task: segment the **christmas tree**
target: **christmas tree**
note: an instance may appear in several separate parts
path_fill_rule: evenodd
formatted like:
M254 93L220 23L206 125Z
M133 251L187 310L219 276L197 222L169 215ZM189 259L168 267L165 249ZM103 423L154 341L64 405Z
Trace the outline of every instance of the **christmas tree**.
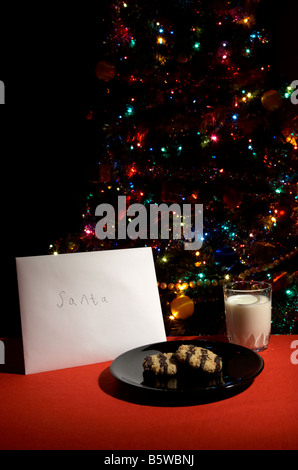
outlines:
M93 88L93 101L85 116L94 136L94 169L87 193L81 231L51 245L51 253L99 250L143 246L151 246L153 250L165 323L168 334L216 334L224 330L222 285L231 280L265 280L273 285L273 333L293 333L298 331L297 208L297 171L298 125L297 111L291 100L294 90L286 77L276 77L271 65L272 53L271 33L262 25L258 12L259 1L162 0L149 2L138 0L114 0L97 16ZM99 204L108 203L117 208L118 195L125 195L127 204L139 203L146 207L153 204L204 204L204 230L202 247L198 250L184 250L183 240L158 238L151 240L147 233L137 239L97 238L95 231L97 220L95 209ZM118 213L118 222L126 214ZM183 306L178 304L183 293Z

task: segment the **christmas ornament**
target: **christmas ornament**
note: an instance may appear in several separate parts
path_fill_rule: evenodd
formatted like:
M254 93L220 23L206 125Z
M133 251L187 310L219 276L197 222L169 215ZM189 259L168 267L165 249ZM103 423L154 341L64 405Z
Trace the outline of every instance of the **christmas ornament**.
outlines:
M188 62L192 59L192 55L187 54L186 52L182 52L177 55L177 62L182 63L180 64L184 64Z
M293 212L293 210L290 201L282 200L284 201L280 201L275 210L275 214L277 215L279 222L283 223L288 222Z
M111 80L115 77L116 73L116 69L115 65L114 65L108 61L104 60L100 60L97 64L95 68L95 74L98 79L107 82Z
M194 302L187 296L181 295L183 296L178 296L172 300L171 304L170 306L172 315L177 319L181 319L183 320L188 318L193 315L194 309Z
M261 101L263 107L270 112L278 110L282 105L282 98L279 92L275 90L269 90L262 96Z

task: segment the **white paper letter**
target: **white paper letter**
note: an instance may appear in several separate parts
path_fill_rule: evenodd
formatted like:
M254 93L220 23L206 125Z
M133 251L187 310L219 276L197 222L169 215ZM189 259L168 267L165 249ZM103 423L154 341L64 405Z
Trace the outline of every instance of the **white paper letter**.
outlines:
M166 341L164 324L155 270L152 248L131 248L123 249L61 254L57 256L50 255L16 258L25 366L25 374L40 372L101 362L109 361L126 351L145 344ZM0 340L0 363L2 358L4 346Z

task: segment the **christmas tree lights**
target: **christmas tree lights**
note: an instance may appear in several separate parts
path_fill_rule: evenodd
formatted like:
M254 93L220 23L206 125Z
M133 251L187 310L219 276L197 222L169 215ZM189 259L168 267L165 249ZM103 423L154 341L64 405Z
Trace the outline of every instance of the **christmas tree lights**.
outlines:
M54 244L50 252L85 251L148 245L153 248L165 322L169 333L200 334L221 332L223 327L222 285L230 280L243 279L267 280L273 284L273 332L297 332L297 243L298 215L297 156L298 132L296 110L290 99L292 89L289 83L272 75L270 62L271 35L259 22L256 2L189 0L155 1L112 1L104 17L98 17L98 37L95 71L100 97L96 99L86 114L86 121L100 125L103 137L98 140L98 173L91 182L82 219L82 231ZM95 236L95 208L104 201L116 207L118 195L125 195L128 204L190 203L204 204L204 238L201 250L186 252L180 241L175 239L101 240ZM185 296L189 310L173 314L174 306L181 295Z

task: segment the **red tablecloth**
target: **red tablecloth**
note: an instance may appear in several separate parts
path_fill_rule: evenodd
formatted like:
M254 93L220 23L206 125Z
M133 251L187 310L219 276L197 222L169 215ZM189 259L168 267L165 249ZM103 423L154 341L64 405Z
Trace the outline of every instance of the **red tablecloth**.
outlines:
M0 372L0 416L1 428L0 449L59 449L152 450L249 449L298 449L298 363L298 336L281 336L271 336L269 348L260 354L265 360L265 368L246 390L239 394L217 402L175 406L171 403L149 402L140 397L138 391L127 392L127 388L111 376L108 363L104 363L25 376L20 374Z

